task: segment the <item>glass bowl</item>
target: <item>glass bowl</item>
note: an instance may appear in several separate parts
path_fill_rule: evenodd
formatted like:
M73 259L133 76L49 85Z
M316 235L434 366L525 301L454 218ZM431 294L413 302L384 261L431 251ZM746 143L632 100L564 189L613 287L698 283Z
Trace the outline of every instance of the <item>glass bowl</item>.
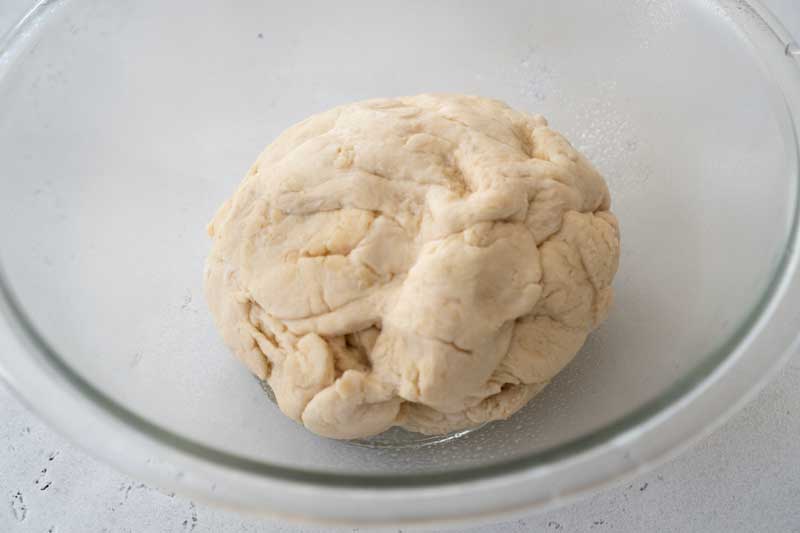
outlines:
M789 36L759 3L730 0L630 1L407 2L391 5L373 2L99 2L52 0L40 2L6 39L0 50L0 251L3 328L14 332L21 348L0 353L0 373L32 408L71 438L124 471L165 488L240 509L339 523L424 523L492 517L552 505L647 467L708 431L747 399L795 346L800 325L800 278L797 271L798 153L796 126L800 113L800 68ZM437 444L408 446L362 446L319 438L281 415L255 381L222 344L201 295L202 269L210 243L203 228L219 204L228 197L264 145L293 122L337 104L366 98L439 91L473 93L499 98L520 109L541 113L593 160L609 181L624 238L614 311L571 364L541 395L515 417Z

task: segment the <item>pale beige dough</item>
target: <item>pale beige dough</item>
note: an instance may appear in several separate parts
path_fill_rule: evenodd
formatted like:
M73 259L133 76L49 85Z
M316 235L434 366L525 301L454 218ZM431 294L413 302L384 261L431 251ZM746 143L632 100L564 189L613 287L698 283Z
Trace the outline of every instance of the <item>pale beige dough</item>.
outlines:
M318 434L341 439L368 437L396 425L427 434L444 433L511 416L537 393L575 356L589 332L604 320L612 300L612 282L619 260L619 235L606 184L593 166L541 117L515 111L499 101L472 96L423 94L415 97L371 100L342 106L314 116L288 129L261 154L233 196L223 204L207 229L214 240L204 277L207 301L225 341L254 374L271 384L281 411Z

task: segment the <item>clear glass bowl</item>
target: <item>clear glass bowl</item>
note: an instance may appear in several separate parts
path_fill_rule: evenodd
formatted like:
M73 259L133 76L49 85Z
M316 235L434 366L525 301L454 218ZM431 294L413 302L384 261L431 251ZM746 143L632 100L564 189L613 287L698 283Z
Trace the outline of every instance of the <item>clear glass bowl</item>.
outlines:
M800 324L800 278L797 273L798 142L794 131L800 114L800 70L787 34L758 3L739 1L570 1L346 3L261 2L93 2L53 0L40 3L4 42L0 51L0 255L4 328L16 332L22 348L0 353L0 373L35 410L79 443L125 471L165 487L238 508L336 522L426 522L491 516L552 504L645 467L707 431L743 402L795 344ZM312 113L352 100L429 91L465 92L491 96L545 116L593 160L609 180L624 235L614 312L572 363L533 403L513 418L436 445L365 447L318 438L278 413L258 384L222 345L200 293L203 264L209 245L203 227L219 204L228 197L258 152L284 128Z

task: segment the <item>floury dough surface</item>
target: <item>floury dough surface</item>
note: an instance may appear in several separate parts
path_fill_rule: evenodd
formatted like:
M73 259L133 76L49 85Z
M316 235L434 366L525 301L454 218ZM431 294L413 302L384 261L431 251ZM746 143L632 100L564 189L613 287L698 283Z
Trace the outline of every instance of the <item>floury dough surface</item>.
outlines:
M589 162L539 116L518 112L498 101L464 95L420 95L415 97L371 100L342 106L312 117L288 129L260 155L233 196L223 204L207 228L214 241L206 269L205 290L212 313L227 344L254 374L270 383L281 411L322 436L344 439L372 436L396 425L427 434L440 434L511 416L545 386L576 354L589 332L605 318L612 299L611 284L619 259L619 233L605 182Z

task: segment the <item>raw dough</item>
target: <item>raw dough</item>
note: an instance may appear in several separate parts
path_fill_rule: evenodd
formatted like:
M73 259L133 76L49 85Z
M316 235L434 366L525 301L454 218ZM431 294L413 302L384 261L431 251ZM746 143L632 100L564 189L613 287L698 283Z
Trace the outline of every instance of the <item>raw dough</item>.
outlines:
M590 331L604 319L612 299L611 283L619 261L619 234L605 182L592 165L541 117L515 111L501 102L473 96L426 94L413 97L371 100L342 106L309 118L288 129L260 155L231 199L224 203L207 229L214 242L205 273L206 296L224 340L255 375L271 384L281 411L320 435L342 439L372 436L396 425L427 434L440 434L511 416L545 386L574 356Z

